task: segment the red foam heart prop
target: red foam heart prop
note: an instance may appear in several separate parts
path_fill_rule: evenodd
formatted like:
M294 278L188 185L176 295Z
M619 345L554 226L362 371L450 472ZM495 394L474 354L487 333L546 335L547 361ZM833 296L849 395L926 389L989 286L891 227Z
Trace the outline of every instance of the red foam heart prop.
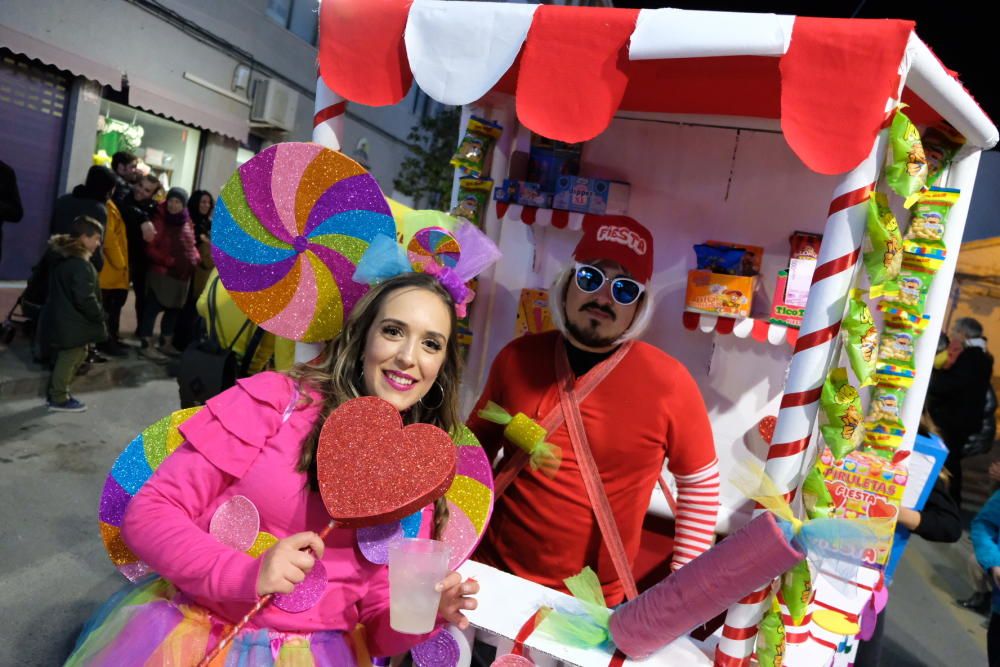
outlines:
M456 473L456 448L448 434L433 425L415 423L404 428L400 413L389 403L376 397L362 397L345 402L330 414L321 431L317 454L317 470L321 495L330 517L344 527L360 527L376 525L404 518L444 495Z

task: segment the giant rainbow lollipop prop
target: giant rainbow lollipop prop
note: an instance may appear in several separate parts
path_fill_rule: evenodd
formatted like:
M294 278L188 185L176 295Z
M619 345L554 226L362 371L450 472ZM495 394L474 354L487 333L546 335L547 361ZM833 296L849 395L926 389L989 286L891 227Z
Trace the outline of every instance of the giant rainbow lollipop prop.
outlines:
M199 411L201 406L174 412L151 425L134 438L114 463L105 483L99 506L99 523L103 542L111 560L123 575L134 582L146 575L151 570L125 544L121 537L120 530L127 508L132 499L163 461L179 447L184 440L177 428Z
M376 181L356 162L339 153L311 143L284 143L271 146L242 165L223 187L213 222L213 255L221 280L236 304L253 321L273 334L298 341L313 342L331 339L340 331L347 314L368 289L368 285L352 281L355 265L376 235L395 237L396 224Z

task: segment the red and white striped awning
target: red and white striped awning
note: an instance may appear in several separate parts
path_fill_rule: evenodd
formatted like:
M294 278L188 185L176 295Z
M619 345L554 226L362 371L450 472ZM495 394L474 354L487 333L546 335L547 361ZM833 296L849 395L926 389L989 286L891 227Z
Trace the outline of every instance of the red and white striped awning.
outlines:
M707 333L732 334L739 338L750 338L759 342L775 345L789 344L793 349L800 333L798 329L760 319L750 318L734 319L734 318L684 311L682 318L683 326L689 330Z
M535 225L550 226L561 229L581 230L585 214L556 209L543 208L496 202L497 217L502 220L514 222L521 222L528 225Z
M327 86L349 101L376 106L395 104L406 95L414 79L429 96L445 104L472 104L491 91L515 94L519 122L541 135L568 142L586 141L603 132L618 111L739 116L779 119L788 145L811 170L827 174L844 173L864 160L885 117L887 100L902 96L914 121L928 123L944 116L976 147L989 148L997 143L997 129L958 82L915 35L911 21L838 19L664 9L646 10L434 0L322 0L320 22L320 72Z

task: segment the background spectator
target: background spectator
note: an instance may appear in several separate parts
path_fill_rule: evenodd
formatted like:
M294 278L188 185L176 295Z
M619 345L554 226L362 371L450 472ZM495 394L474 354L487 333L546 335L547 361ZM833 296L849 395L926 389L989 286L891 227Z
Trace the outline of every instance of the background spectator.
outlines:
M48 407L50 411L79 412L86 410L86 405L71 396L69 389L79 367L87 357L87 345L104 341L107 336L104 314L97 295L97 273L90 260L92 254L100 247L103 231L102 225L92 218L81 216L72 223L69 234L52 236L49 243L49 274L48 295L41 317L40 329L47 345L56 355L48 389Z
M0 258L2 258L2 250L3 242L2 229L5 222L19 223L23 216L23 211L16 179L16 175L12 167L0 160Z
M928 389L926 403L930 416L940 431L941 436L950 451L945 465L952 476L951 495L961 508L962 478L961 456L963 448L970 437L981 430L988 389L992 377L993 359L986 349L986 342L981 324L973 318L965 317L956 321L950 332L949 359L932 373Z
M163 360L163 355L178 357L179 353L172 341L177 317L186 300L194 270L199 261L192 224L186 208L187 194L182 188L171 188L165 201L157 206L151 218L157 235L145 247L150 261L147 276L147 291L139 333L142 344L141 354L158 362ZM153 332L156 320L161 312L165 313L161 325L161 344L158 350L153 343Z

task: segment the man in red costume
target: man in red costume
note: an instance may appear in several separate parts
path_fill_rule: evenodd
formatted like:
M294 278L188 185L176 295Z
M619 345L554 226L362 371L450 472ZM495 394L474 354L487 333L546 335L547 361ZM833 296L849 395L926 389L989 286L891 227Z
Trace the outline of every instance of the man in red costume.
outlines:
M678 485L676 532L671 567L677 569L712 546L719 499L718 465L710 424L698 387L685 366L655 347L636 340L651 318L653 301L646 289L653 274L653 238L648 230L630 217L591 216L584 220L584 235L574 252L574 264L561 273L550 292L550 306L558 331L525 336L509 343L498 355L469 424L491 457L504 450L497 472L498 499L486 534L475 559L544 585L566 591L562 581L589 565L598 574L609 607L636 593L632 568L638 551L643 520L665 461ZM562 462L553 478L527 464L528 456L503 438L503 428L476 416L489 400L513 414L522 412L549 430L547 441L562 449Z

